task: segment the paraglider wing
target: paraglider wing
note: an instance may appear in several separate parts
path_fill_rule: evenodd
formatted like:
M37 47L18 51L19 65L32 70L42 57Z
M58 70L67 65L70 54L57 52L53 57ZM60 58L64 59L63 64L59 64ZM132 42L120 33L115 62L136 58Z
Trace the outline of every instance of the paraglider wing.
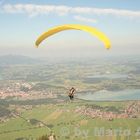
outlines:
M41 42L51 36L59 32L66 30L80 30L85 31L95 36L102 41L107 49L108 49L112 46L111 45L110 41L106 35L95 28L89 26L74 24L66 24L68 25L63 25L52 28L46 32L44 33L37 39L35 45L36 43L36 47L38 47Z

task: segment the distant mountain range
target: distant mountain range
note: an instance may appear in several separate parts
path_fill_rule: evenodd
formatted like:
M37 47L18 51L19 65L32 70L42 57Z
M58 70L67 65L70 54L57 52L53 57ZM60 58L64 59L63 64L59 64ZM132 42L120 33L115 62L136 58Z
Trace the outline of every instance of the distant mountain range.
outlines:
M101 57L94 57L96 58L89 57L85 58L85 57L70 58L56 57L55 56L51 58L50 58L46 56L47 57L33 58L28 56L18 55L1 55L0 58L0 65L22 65L26 64L24 65L33 64L44 64L48 63L46 64L52 63L50 64L58 63L56 64L61 63L65 63L69 64L71 63L73 64L78 63L86 65L84 64L91 64L89 63L94 64L92 63L96 61L96 63L101 60L102 61L100 62L105 61L112 61L116 63L116 62L119 63L123 63L127 64L128 62L128 64L133 63L134 65L134 61L138 66L139 62L140 56L123 56L115 57L117 56L104 57L101 59L99 58Z
M0 56L0 65L11 65L26 64L34 64L42 62L41 60L35 59L27 56L15 55L2 55L4 56Z

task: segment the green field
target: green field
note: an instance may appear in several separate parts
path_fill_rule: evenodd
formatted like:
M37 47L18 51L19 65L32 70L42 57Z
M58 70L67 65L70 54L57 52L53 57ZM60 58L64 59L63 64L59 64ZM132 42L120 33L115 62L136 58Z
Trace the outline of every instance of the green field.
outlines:
M8 121L0 124L0 140L32 139L36 139L41 136L50 133L50 131L53 131L56 135L58 140L68 140L66 139L75 140L79 140L83 139L92 140L135 140L139 138L140 138L140 134L137 131L139 127L140 123L140 119L128 118L130 119L114 119L113 121L109 121L104 119L95 118L97 119L92 119L74 112L75 108L79 106L87 105L87 104L91 105L94 104L102 106L111 106L113 105L119 108L121 107L123 108L126 104L126 102L94 102L80 101L76 101L72 103L60 103L55 105L53 104L35 106L32 110L29 110L21 112L21 115L23 118L17 117L18 118L12 118ZM43 126L39 126L32 124L29 122L23 119L24 118L29 120L31 119L35 119L45 124ZM114 133L119 129L121 132L121 136L120 133ZM110 134L112 131L113 135L111 136ZM136 134L139 134L137 137ZM128 130L130 131L128 134ZM101 133L100 135L98 134Z

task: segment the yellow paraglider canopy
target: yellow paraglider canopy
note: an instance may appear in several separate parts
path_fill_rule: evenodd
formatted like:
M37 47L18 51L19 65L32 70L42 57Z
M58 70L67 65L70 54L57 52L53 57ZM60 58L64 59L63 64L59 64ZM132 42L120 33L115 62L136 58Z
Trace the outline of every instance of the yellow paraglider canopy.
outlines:
M89 26L74 24L67 24L65 25L57 26L48 30L48 31L44 33L37 39L35 45L36 43L36 47L38 47L41 42L47 38L59 32L66 30L82 30L87 32L90 33L90 34L95 36L102 41L107 49L109 49L111 46L110 40L108 38L105 34L95 28Z

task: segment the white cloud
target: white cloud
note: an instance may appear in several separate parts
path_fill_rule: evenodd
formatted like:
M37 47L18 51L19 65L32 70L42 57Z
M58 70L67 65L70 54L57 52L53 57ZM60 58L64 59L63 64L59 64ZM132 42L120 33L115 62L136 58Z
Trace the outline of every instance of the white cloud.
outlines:
M44 5L26 4L16 4L14 5L8 4L2 6L2 11L8 13L25 13L31 16L33 16L43 14L56 14L60 16L71 14L75 14L95 15L109 15L122 17L135 18L140 18L140 11L127 10L121 9L105 9L101 8L87 7L73 7L62 5Z
M85 22L96 23L97 23L97 20L90 18L88 18L77 15L78 16L74 16L74 19Z
M2 9L3 9L4 12L9 13L26 13L30 15L36 15L45 14L49 14L54 13L60 15L65 15L69 13L69 11L70 7L64 6L47 5L42 5L26 4L14 4L16 5L6 4L8 5L4 5Z

